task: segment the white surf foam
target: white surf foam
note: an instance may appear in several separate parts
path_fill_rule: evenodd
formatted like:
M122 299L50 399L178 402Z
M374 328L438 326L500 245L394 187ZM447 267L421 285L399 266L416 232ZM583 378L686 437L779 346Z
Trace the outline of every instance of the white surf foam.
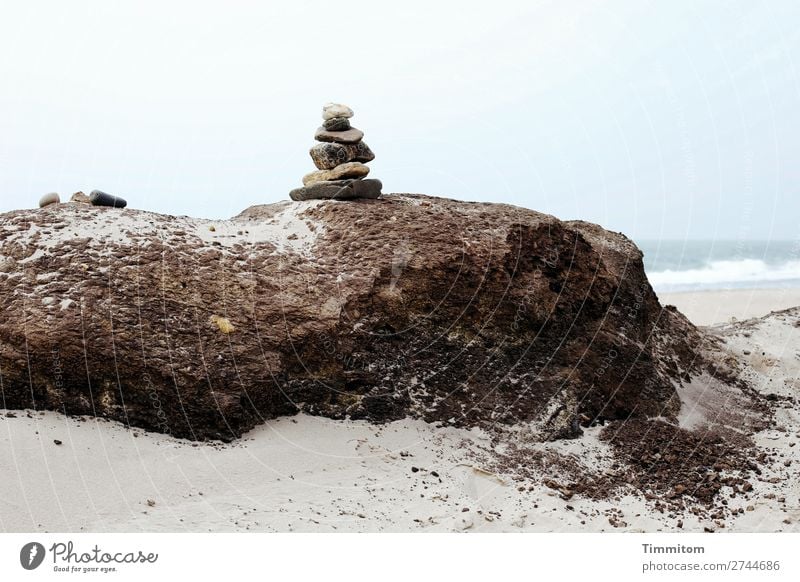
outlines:
M655 289L662 291L672 291L681 290L763 286L768 287L780 286L779 283L800 282L800 260L793 260L772 264L756 259L742 259L740 260L730 260L710 261L706 267L682 270L666 270L648 273L648 278Z

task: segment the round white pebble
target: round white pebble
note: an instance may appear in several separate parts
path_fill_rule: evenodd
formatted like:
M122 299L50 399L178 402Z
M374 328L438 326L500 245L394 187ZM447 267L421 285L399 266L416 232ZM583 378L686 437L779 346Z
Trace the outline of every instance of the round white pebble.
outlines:
M39 201L39 208L44 207L52 204L56 204L60 202L60 198L59 194L55 192L51 192L41 197Z
M326 120L334 118L351 118L354 114L352 110L346 105L334 103L328 103L323 106L323 119Z

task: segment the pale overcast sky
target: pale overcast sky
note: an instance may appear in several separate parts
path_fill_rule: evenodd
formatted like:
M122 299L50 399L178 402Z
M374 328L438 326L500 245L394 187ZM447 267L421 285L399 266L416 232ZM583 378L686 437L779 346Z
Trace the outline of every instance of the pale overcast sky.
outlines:
M376 154L371 176L382 179L385 192L418 192L469 200L508 202L568 218L586 219L639 238L798 238L800 219L800 1L787 1L437 2L190 2L3 2L0 18L0 210L33 206L45 192L100 189L126 197L131 207L208 217L228 217L253 204L282 200L314 166L308 154L323 102L340 101L355 109L354 122Z

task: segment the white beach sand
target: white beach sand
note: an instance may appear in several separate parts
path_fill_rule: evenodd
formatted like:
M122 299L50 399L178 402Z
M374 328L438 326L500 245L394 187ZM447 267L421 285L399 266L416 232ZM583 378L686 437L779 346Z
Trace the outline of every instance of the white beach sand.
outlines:
M555 490L540 486L523 492L509 479L486 472L468 454L489 444L478 432L436 428L417 421L402 421L379 427L357 422L338 422L306 416L274 420L251 432L244 441L231 445L194 444L126 428L116 423L92 419L82 422L50 412L23 414L0 421L1 446L0 469L6 477L0 484L0 528L4 531L133 531L315 531L319 532L430 531L673 531L676 520L651 509L640 497L628 496L616 501L593 501L577 497L564 501ZM592 428L583 439L553 444L553 448L593 463L603 461L603 447ZM785 513L764 511L757 519L757 530L780 530ZM684 519L685 531L701 531L710 521ZM621 524L612 527L609 517Z
M489 531L701 531L716 524L688 513L680 515L683 527L677 530L677 516L655 510L653 503L631 494L613 501L593 501L577 495L565 501L558 492L539 484L522 486L506 477L485 471L476 458L491 451L491 443L482 432L437 427L409 419L381 426L303 416L273 420L250 432L243 440L229 445L187 442L102 420L69 418L53 412L0 411L0 531L33 531ZM758 444L775 452L776 461L754 482L751 496L730 498L730 507L748 509L735 518L726 519L725 531L800 531L800 446L800 405L782 407L775 428L758 434ZM774 317L724 336L729 347L751 361L752 375L764 392L797 394L800 389L800 332L796 315ZM539 445L592 469L608 462L609 452L593 427L581 439ZM735 301L710 293L696 294L688 304L703 304L714 313L700 322L743 315L758 304L777 309L777 296L762 298L751 292Z
M738 321L763 316L774 311L779 311L800 305L800 288L789 288L785 289L739 289L658 294L662 305L673 304L696 325L704 326L727 323L733 318Z

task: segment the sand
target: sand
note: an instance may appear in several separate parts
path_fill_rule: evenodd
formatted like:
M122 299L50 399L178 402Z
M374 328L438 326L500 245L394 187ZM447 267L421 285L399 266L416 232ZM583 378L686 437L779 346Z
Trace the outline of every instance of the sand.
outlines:
M259 220L250 220L244 216L228 220L212 220L181 216L167 217L161 214L137 210L119 210L87 213L81 204L67 203L52 207L61 221L54 227L50 225L43 227L32 224L5 233L4 243L26 244L33 236L40 235L35 252L19 262L26 264L38 259L50 249L62 246L66 241L89 237L96 241L130 244L132 233L147 234L152 241L170 242L163 236L179 232L181 237L198 238L207 243L212 243L224 253L236 245L272 244L278 252L287 249L305 256L310 254L318 237L324 232L324 225L305 215L308 210L318 206L321 201L309 201L301 204L288 202L271 205L269 214L261 216ZM164 228L166 221L172 228Z
M537 479L524 484L492 471L480 460L492 455L494 445L482 431L435 426L407 419L381 426L352 421L336 421L302 415L269 421L233 444L193 443L92 418L71 418L52 412L0 411L0 531L186 532L227 531L401 532L508 531L560 532L571 531L699 531L720 526L707 517L658 511L653 503L632 492L607 501L596 501L576 495L568 499L540 482L558 471L547 467ZM730 508L743 508L740 516L725 520L725 531L771 532L800 530L800 445L800 405L781 407L775 427L756 436L759 445L774 454L774 461L754 483L752 495L730 499ZM752 377L762 392L795 396L800 388L800 332L797 313L754 323L747 328L718 328L729 347L750 362ZM538 445L546 452L571 460L588 471L601 469L612 462L608 445L597 438L600 428L589 428L582 439ZM712 293L694 294L693 303L714 311L705 321L741 315L757 304L775 308L776 294L765 298L748 291L749 298L732 301Z
M17 413L17 417L0 420L0 469L6 477L0 484L0 528L4 531L179 532L262 531L332 532L573 531L670 531L676 521L649 509L641 498L627 495L620 500L598 502L576 497L568 501L547 486L519 492L517 483L477 466L471 453L489 446L480 432L436 427L417 421L405 420L378 427L359 422L338 422L304 415L271 421L248 434L242 442L232 445L196 444L135 430L105 420L67 418L52 412ZM563 454L595 460L605 452L591 428L584 439L554 444ZM624 526L613 527L608 517L620 517ZM684 527L702 532L703 521Z
M661 304L673 304L696 325L705 326L728 323L732 318L739 321L762 316L774 311L778 311L793 307L800 306L800 288L788 289L742 289L658 294Z

